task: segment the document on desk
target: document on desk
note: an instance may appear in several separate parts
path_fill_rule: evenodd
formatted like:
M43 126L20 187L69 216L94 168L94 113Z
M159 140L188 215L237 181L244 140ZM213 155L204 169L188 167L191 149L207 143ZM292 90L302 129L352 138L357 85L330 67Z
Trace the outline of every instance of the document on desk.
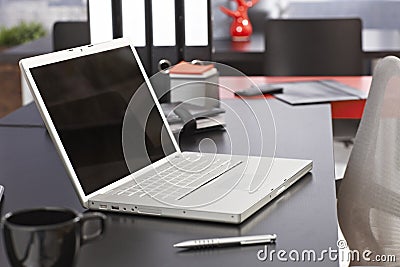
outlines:
M353 100L366 99L368 95L367 92L361 91L339 82L332 80L315 80L313 81L289 82L285 83L281 83L273 84L283 87L283 94L275 95L276 98L292 105L323 103L335 101Z

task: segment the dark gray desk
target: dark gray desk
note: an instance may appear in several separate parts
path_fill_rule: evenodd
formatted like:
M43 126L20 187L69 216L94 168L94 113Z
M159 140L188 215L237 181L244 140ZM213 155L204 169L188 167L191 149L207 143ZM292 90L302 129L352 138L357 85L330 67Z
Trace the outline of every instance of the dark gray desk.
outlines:
M33 41L10 48L5 50L0 53L0 62L9 63L16 63L23 58L30 57L51 52L53 51L52 36L50 34L43 37Z
M285 266L289 265L302 266L337 266L337 262L331 262L328 258L323 262L280 262L275 258L273 262L260 262L257 258L257 251L264 246L237 247L200 251L180 252L172 247L173 243L187 239L218 236L233 236L266 233L278 233L278 243L269 249L302 250L315 249L318 253L324 249L336 248L337 233L335 192L330 109L329 105L316 105L293 107L272 99L269 102L275 118L277 131L277 156L284 157L310 158L314 160L314 171L302 179L281 196L239 226L161 218L108 214L107 231L103 239L82 248L79 258L78 266L206 266ZM0 126L0 183L5 185L5 196L3 206L3 214L7 211L30 207L54 205L68 207L83 211L50 139L44 127L21 127L16 125L30 123L35 124L38 117L32 115L36 110L31 106L23 108L8 118L7 126ZM196 136L194 142L185 141L184 148L194 149L200 139L207 136L216 141L220 150L224 151L227 147L227 132L210 132ZM233 135L238 122L233 121L232 112L228 112L227 117L228 132ZM2 234L0 234L0 266L8 266L2 241ZM243 107L238 100L225 100L236 112L243 113ZM264 112L260 104L262 100L252 100L251 105L257 113ZM245 151L246 147L239 144L233 149L237 152ZM267 144L270 137L266 136L264 140Z
M33 127L45 127L43 120L42 120L38 110L37 109L34 102L31 102L31 103L18 109L11 113L0 119L0 127L3 126L9 126L26 128Z

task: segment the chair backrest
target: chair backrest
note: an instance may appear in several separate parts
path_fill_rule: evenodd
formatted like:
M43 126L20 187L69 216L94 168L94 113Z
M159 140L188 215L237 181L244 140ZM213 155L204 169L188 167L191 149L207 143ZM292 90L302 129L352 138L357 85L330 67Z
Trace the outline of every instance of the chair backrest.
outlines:
M319 75L334 76L341 76L362 75L363 71L362 50L362 24L360 19L356 18L350 18L348 19L287 19L267 20L265 24L265 43L264 74L275 76L315 76Z
M84 45L90 44L90 35L89 26L88 22L84 21L59 21L54 24L53 29L53 50L57 51Z
M400 256L400 59L392 56L381 60L375 69L369 95L347 168L338 195L338 215L339 223L349 246L353 250L357 249L360 253L367 249L375 254L396 255L398 260ZM373 262L360 261L356 265L373 264Z

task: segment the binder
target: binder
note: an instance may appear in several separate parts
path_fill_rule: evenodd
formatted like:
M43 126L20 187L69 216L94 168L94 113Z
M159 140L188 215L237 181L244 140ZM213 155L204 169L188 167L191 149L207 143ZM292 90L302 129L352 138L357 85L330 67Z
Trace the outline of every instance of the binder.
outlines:
M150 48L151 40L150 36L152 31L151 26L151 6L149 1L143 0L121 0L121 25L122 36L126 37L131 39L137 51L147 73L149 74L152 72L151 67L151 52ZM114 26L119 27L118 24Z
M120 0L111 0L112 12L112 21L113 37L114 39L123 37L122 36L122 1Z
M179 0L151 0L152 32L151 63L152 75L158 73L158 72L178 63L181 59L180 51L180 43L178 38L179 32L178 26L180 17L179 14ZM156 94L161 103L165 103L170 102L170 79L168 73L161 73L157 74L157 78L152 80L152 83Z
M183 14L184 18L184 29L181 31L184 33L183 58L186 61L191 61L196 59L205 60L211 60L212 36L212 16L210 0L180 0L183 1L184 10Z
M176 13L176 4L181 0L151 0L152 20L152 40L151 53L152 59L151 63L152 67L152 74L154 74L161 70L169 67L169 66L177 64L181 58L179 55L180 51L177 41L177 21L179 18Z
M93 45L93 43L98 43L108 41L113 39L113 23L112 8L112 4L111 0L105 0L99 1L93 0L89 0L87 4L88 10L88 20L90 27L90 41Z

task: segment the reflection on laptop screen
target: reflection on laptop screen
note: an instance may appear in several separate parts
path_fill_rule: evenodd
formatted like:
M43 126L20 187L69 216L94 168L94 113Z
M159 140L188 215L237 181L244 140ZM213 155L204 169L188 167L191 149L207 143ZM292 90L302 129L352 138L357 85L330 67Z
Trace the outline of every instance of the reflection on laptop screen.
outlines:
M108 51L76 58L30 69L34 80L43 99L63 145L86 195L91 193L126 176L130 173L124 158L122 146L122 126L126 109L131 98L144 81L142 74L130 47L124 47ZM161 145L160 134L163 124L161 117L156 108L152 108L151 114L148 116L146 126L138 122L137 127L139 132L145 133L146 152L142 151L140 155L135 155L141 164L136 167L139 169L176 151L170 138L168 144L163 143L163 149ZM139 94L143 98L143 103L154 105L149 91ZM137 116L141 117L144 113L137 111Z

